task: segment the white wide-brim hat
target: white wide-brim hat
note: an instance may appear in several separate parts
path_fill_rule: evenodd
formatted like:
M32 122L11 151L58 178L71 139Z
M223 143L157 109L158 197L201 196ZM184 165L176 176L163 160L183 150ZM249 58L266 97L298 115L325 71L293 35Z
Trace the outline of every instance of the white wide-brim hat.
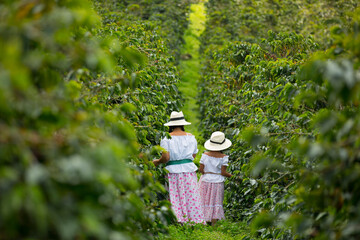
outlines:
M173 111L170 116L170 120L169 122L164 124L166 126L180 126L189 125L192 123L185 121L184 115L182 111L179 112Z
M207 150L214 151L219 151L224 150L228 148L232 145L232 143L229 139L225 138L225 134L223 132L217 131L215 132L213 132L210 138L210 139L205 142L204 146Z

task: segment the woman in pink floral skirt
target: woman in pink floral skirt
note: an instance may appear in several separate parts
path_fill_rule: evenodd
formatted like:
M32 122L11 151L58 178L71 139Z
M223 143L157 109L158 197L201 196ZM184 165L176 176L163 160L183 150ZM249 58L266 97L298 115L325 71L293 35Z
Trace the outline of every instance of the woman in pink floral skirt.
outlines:
M228 165L229 157L221 152L221 151L226 149L230 147L232 143L229 139L226 139L224 133L218 131L212 133L210 140L205 142L204 146L209 152L203 153L200 162L200 166L199 171L203 174L199 182L199 186L203 210L204 214L204 218L206 222L211 222L213 226L217 221L225 218L223 207L224 191L224 183L225 177L230 177L233 175L226 171Z
M205 223L202 210L199 191L197 187L197 176L196 172L197 168L193 161L198 151L197 146L197 141L193 135L184 131L184 125L192 124L184 120L183 112L171 112L170 121L164 125L169 127L169 131L172 139L165 138L161 140L160 146L166 150L161 155L160 159L152 160L156 167L161 163L166 163L166 169L169 171L168 176L170 201L172 205L172 209L177 217L178 222Z

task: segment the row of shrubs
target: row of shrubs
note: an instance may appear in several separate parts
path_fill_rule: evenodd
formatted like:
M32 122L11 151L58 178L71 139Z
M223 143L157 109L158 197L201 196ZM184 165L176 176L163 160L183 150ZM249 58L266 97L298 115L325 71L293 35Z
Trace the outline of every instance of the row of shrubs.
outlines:
M181 107L181 98L176 87L179 77L176 67L178 47L182 44L181 36L187 25L187 16L189 1L105 1L100 0L46 1L27 1L18 0L0 2L0 203L0 239L153 239L158 233L166 231L166 227L174 218L167 201L159 201L155 193L164 191L163 186L153 180L156 172L148 168L149 157L158 150L149 146L155 145L164 133L163 125L170 111Z
M252 228L262 239L355 239L359 232L355 227L358 223L358 183L359 153L358 148L359 116L358 112L359 96L359 7L356 1L248 1L235 1L208 1L207 6L208 19L205 32L202 36L202 52L204 56L204 68L199 88L200 93L199 100L205 139L215 130L223 130L233 143L229 153L231 161L230 170L244 179L241 183L230 180L226 182L225 204L227 216L233 219L251 222Z

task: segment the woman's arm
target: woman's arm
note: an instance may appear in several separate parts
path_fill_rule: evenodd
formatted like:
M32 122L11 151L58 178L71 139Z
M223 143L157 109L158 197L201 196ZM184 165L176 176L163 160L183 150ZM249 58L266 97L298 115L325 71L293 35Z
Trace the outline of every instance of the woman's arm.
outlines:
M153 160L154 165L157 166L162 163L167 163L169 161L170 157L170 156L169 152L162 152L161 157L158 159Z
M203 174L204 174L204 164L200 164L199 168L199 172Z
M227 170L227 166L223 165L222 167L221 165L221 175L227 177L232 177L232 174L229 173L225 170Z

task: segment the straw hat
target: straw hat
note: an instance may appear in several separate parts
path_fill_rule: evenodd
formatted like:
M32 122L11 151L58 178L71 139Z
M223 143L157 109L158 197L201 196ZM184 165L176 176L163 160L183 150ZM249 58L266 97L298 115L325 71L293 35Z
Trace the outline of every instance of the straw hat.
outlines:
M225 134L223 132L217 131L215 132L213 132L210 138L210 139L205 142L204 146L207 150L214 151L219 151L224 150L230 147L232 144L230 140L225 138Z
M186 121L185 120L184 115L182 111L179 112L173 111L170 116L170 120L169 122L164 124L166 126L180 126L188 125L192 124Z

